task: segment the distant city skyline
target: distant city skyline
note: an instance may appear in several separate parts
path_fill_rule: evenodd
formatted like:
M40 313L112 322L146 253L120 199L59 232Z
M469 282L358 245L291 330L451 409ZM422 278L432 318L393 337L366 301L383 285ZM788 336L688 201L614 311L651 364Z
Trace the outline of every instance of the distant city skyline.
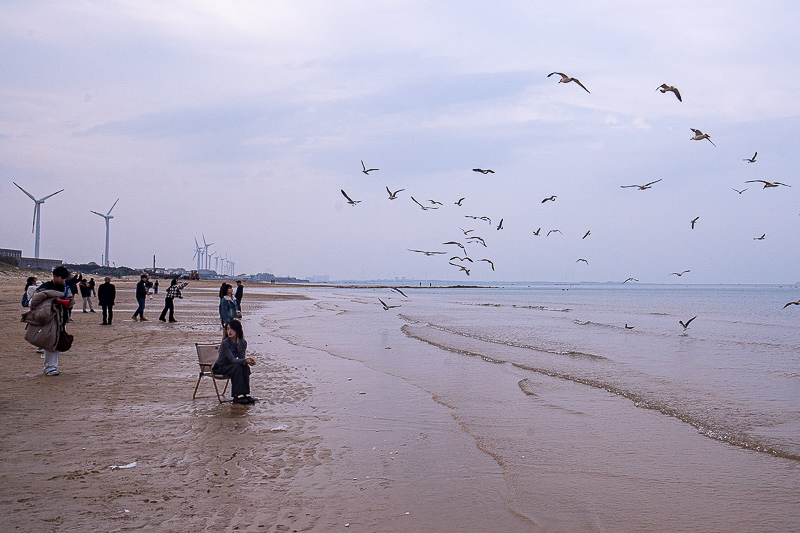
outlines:
M795 21L800 7L790 3L721 2L660 5L628 1L565 1L552 6L512 0L487 5L456 2L306 2L286 4L239 2L178 3L73 1L0 4L2 98L0 104L0 193L3 199L0 246L34 253L30 200L13 185L19 183L36 198L64 189L42 209L40 256L73 262L104 261L104 229L90 210L121 200L114 210L109 252L115 264L146 268L154 256L169 267L197 268L193 240L202 236L235 263L236 273L300 276L323 271L331 280L408 278L417 280L599 282L639 279L642 283L795 283L800 277L800 154L795 147L800 122ZM408 250L447 251L430 257ZM766 187L756 179L789 185ZM566 83L556 72L581 81ZM691 270L680 278L670 272Z

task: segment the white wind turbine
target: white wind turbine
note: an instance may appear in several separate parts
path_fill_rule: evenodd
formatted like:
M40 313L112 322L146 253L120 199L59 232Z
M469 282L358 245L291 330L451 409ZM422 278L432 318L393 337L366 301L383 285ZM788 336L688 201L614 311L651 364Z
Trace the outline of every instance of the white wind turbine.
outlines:
M206 243L205 239L203 234L201 234L203 239L204 245L204 253L206 266L206 270L210 268L210 259L209 255L208 250L209 247L215 243Z
M32 231L33 233L35 230L35 252L34 257L38 259L39 257L40 229L40 207L45 201L47 199L63 191L63 189L37 200L36 198L13 181L16 186L35 202Z
M195 243L196 247L194 256L192 258L197 257L197 269L198 273L201 268L203 252L203 247L200 247L195 237Z
M104 266L109 267L109 220L115 217L109 215L115 206L119 199L119 197L114 203L108 213L104 215L101 213L94 211L90 211L93 213L104 218L106 227L105 242L105 257Z

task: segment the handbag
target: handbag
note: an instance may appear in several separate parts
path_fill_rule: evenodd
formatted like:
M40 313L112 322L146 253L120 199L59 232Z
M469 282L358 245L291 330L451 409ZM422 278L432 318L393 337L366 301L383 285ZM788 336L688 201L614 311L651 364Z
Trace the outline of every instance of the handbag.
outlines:
M74 336L66 332L66 329L62 327L60 331L58 341L56 347L56 351L60 352L64 352L69 351L73 343Z

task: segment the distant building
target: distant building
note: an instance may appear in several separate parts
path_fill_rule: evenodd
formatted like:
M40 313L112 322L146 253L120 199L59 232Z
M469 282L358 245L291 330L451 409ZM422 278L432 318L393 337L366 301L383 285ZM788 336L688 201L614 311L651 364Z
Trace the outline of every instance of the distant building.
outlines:
M0 256L16 260L16 265L21 268L35 269L36 270L50 271L56 267L63 264L63 260L35 258L27 258L22 256L22 251L20 250L6 249L0 248ZM4 261L6 262L14 264L12 261Z
M330 279L329 275L312 275L314 276L310 276L309 281L313 283L327 283L331 280Z

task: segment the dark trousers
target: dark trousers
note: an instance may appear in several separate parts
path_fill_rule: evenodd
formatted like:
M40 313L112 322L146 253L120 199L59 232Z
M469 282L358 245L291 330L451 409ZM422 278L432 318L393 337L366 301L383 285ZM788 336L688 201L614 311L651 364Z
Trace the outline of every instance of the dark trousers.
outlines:
M212 369L215 374L228 375L231 380L231 393L234 398L241 395L250 395L249 377L251 373L249 365L245 364L232 363L227 365L223 364L219 365L215 363Z
M143 315L145 307L145 303L146 299L145 297L136 297L137 303L138 303L138 307L135 312L133 316L134 318L138 316L141 317L145 316Z
M102 305L102 319L104 324L111 324L113 319L113 305Z
M165 300L165 306L161 313L159 320L165 320L168 311L169 313L169 322L175 322L174 315L174 305L173 298L166 297Z

